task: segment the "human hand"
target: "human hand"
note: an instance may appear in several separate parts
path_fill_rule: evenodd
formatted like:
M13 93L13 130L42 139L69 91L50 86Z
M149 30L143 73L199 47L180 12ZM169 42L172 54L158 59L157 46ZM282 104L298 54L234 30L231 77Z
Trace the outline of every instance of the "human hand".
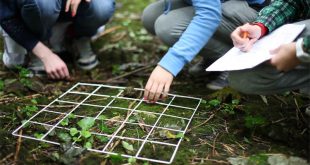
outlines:
M66 64L55 54L48 48L43 44L40 42L34 47L33 52L33 53L43 62L45 70L49 78L54 79L66 79L70 78L69 72Z
M257 25L251 25L247 23L247 24L244 25L237 28L232 32L231 36L234 46L238 48L242 51L246 52L250 50L255 42L261 37L261 28ZM243 36L246 32L248 35Z
M295 42L293 43L285 44L269 52L273 55L270 61L271 65L275 66L277 70L282 71L288 71L293 69L301 63L297 57L296 54L296 44Z
M77 12L77 10L79 6L79 5L81 2L81 0L67 0L66 5L66 7L65 12L69 12L70 8L71 9L71 13L72 17L75 17ZM90 2L92 0L85 0L86 2Z
M170 86L173 80L173 75L169 72L160 66L158 65L153 71L146 85L144 95L144 99L149 101L152 102L156 102L159 98L164 99L166 98L170 88Z

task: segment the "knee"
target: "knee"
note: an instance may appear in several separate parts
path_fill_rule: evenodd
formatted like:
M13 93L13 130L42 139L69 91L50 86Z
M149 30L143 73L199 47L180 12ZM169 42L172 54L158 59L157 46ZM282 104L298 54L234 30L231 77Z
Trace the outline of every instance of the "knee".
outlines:
M91 11L90 12L91 21L92 21L99 27L107 23L113 15L115 10L115 1L113 0L103 0L105 1L99 0L92 0L90 6Z
M151 4L144 9L141 19L142 21L142 23L145 29L152 34L155 35L155 31L154 26L155 22L159 16L159 15L155 14L158 13L159 7L158 9L158 5L157 3L153 3Z
M229 77L228 78L229 82L229 86L234 89L240 92L247 94L256 94L257 92L257 88L255 88L255 84L251 82L250 77L247 76L251 76L248 74L252 74L250 72L242 71L233 71L229 73Z
M178 41L180 37L185 29L178 28L178 27L177 23L172 20L174 20L171 16L167 15L162 15L156 20L155 25L155 32L157 37L164 43L169 46L171 46Z

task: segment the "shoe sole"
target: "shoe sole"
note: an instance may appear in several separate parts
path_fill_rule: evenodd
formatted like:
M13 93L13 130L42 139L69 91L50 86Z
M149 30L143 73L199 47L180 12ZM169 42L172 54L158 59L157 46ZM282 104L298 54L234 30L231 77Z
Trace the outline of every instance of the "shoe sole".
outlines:
M80 69L85 70L90 70L96 67L99 63L99 62L100 61L96 60L90 64L88 64L84 66L78 63L77 65L78 65Z

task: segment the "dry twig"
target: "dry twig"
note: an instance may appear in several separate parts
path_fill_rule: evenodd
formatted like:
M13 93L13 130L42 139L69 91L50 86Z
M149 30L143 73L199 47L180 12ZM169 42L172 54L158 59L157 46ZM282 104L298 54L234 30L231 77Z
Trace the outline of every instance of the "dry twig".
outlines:
M188 130L186 133L188 133L192 131L192 130L197 128L203 125L204 125L212 119L215 115L216 114L212 114L209 118L200 124L196 126L189 129Z
M20 137L19 135L16 146L16 151L14 157L14 162L13 163L14 165L17 164L19 154L20 150L20 148L22 140L21 136L23 132L21 128L21 130L19 132Z

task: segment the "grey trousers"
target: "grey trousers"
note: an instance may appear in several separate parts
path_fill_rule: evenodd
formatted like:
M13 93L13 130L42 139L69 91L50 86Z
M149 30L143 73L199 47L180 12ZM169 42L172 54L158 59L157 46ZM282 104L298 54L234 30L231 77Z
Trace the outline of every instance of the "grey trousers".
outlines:
M310 95L310 63L305 63L288 72L281 72L276 70L276 68L266 63L264 63L252 69L237 71L230 72L229 80L230 86L244 93L251 94L264 94L262 95L269 94L280 93L288 91L298 89L303 89L306 93ZM303 32L298 38L308 35L310 35L310 20L306 20L295 24L306 24L306 28Z
M164 0L160 0L153 3L146 8L143 13L142 18L142 22L145 28L151 33L157 36L163 42L168 46L172 46L180 37L190 23L193 18L195 14L194 8L186 3L182 0L172 0L172 7L170 12L166 15L163 14L164 4L165 6ZM200 54L204 57L208 59L216 59L220 57L233 47L232 42L230 38L230 33L237 27L247 22L252 22L257 16L258 12L250 7L246 1L242 0L232 0L222 3L222 22L213 36L209 41Z

